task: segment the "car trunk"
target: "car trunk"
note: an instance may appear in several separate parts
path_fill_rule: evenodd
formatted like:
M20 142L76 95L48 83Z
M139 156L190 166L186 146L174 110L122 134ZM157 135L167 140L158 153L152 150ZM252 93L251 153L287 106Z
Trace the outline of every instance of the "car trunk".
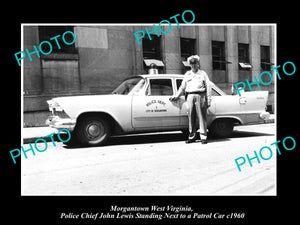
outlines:
M266 109L266 105L268 97L268 91L256 91L252 92L244 92L239 98L240 109L245 110L250 113L251 112L265 111Z

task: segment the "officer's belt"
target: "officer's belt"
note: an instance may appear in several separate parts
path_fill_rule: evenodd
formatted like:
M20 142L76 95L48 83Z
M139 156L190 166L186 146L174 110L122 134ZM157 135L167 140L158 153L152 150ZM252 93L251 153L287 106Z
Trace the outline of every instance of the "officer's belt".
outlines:
M200 94L198 95L204 94L207 92L205 91L200 92L202 91L196 91L194 92L186 92L187 95L192 94Z

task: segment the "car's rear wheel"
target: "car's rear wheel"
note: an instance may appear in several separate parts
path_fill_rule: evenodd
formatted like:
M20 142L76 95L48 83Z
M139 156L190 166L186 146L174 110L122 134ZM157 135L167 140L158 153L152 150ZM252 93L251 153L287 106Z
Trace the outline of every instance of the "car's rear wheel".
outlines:
M218 119L213 122L209 130L212 134L214 136L222 138L230 137L233 131L234 124L232 119L225 118L223 119Z
M80 119L76 127L76 135L79 142L84 145L93 146L103 145L106 142L110 135L110 128L109 124L105 118L96 116L87 116L85 117Z

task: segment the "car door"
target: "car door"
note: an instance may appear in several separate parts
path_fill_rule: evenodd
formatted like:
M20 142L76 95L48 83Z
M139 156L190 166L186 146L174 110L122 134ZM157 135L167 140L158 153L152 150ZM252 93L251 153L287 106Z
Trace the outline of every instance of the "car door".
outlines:
M181 95L176 103L178 104L180 117L180 125L185 127L188 128L188 117L186 103L185 97L183 94L182 97ZM177 92L181 84L183 79L182 78L178 78L175 80L176 86L176 87Z
M177 127L179 126L179 108L177 104L168 99L173 95L174 91L173 82L171 78L148 78L147 80L148 84L144 95L133 96L132 101L132 126L135 128L146 128L150 130L153 129L153 130L157 129Z

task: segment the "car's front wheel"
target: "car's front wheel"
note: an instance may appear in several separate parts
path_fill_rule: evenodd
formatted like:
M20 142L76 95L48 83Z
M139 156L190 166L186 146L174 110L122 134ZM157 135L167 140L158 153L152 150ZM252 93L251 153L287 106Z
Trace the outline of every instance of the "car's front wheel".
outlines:
M212 135L217 137L224 138L230 137L233 131L234 124L232 119L225 118L223 119L218 119L214 121L213 122L209 130L212 134Z
M79 120L75 130L77 138L80 143L84 145L93 146L103 145L106 142L110 135L110 128L109 124L105 118L96 116L87 116Z

